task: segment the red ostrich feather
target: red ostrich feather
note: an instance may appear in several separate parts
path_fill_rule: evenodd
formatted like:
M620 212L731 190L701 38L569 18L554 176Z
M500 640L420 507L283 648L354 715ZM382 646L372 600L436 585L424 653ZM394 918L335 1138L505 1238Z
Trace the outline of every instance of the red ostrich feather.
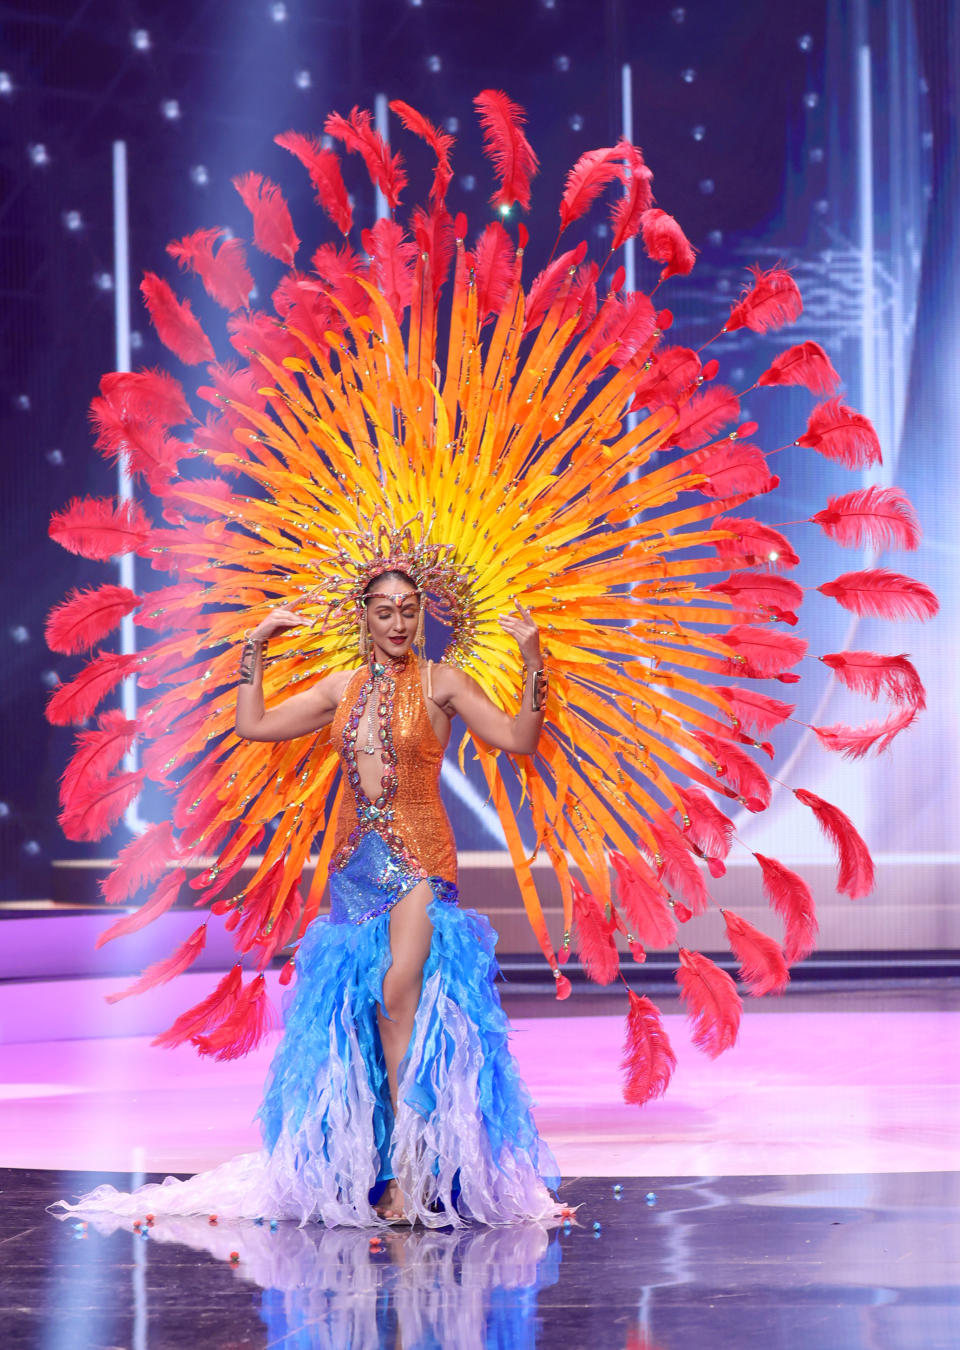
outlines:
M912 619L926 620L935 616L939 609L939 602L929 587L913 578L881 568L845 573L830 582L821 584L817 589L823 594L833 598L844 608L860 615L885 619Z
M679 954L681 963L676 973L681 998L685 1003L694 1027L692 1038L694 1044L713 1059L736 1042L742 1010L742 1004L733 979L711 960L700 953L680 947Z
M170 285L154 273L146 272L139 288L160 341L186 364L193 365L216 359L214 350L187 300L178 301Z
M253 218L254 234L254 243L257 248L289 266L293 265L300 241L294 229L288 206L278 186L262 175L250 172L233 178L233 184Z
M315 138L291 131L274 136L275 143L295 156L306 169L316 193L316 200L342 235L347 235L352 227L353 219L352 207L342 175L338 157L333 150L325 147Z
M733 306L725 327L725 331L734 331L743 327L762 333L796 321L803 309L802 297L795 281L788 270L776 267L764 272L758 264L747 269L754 275L754 284L746 288L737 303Z
M499 186L489 200L494 207L509 207L516 203L528 211L531 198L531 179L538 172L539 162L523 131L526 118L524 110L501 91L488 89L476 96L474 100L483 132L484 152L491 161L500 181Z
M645 250L651 259L664 264L659 278L661 282L672 276L689 274L695 265L696 253L677 221L667 213L657 208L651 208L644 211L641 217L641 229Z
M816 406L811 412L804 435L797 440L797 444L815 449L820 454L849 468L867 467L882 462L882 452L876 432L871 422L862 414L844 404L840 397L834 397Z
M869 894L873 888L875 876L873 862L866 844L848 817L837 807L805 789L794 789L794 796L813 811L821 828L834 845L838 856L838 875L837 890L854 900Z
M239 239L226 237L226 231L220 227L199 230L167 245L167 253L175 259L183 270L191 269L198 275L207 293L222 307L233 310L247 306L250 293L254 286L254 279L247 266L244 245Z
M789 969L782 950L775 940L730 910L724 908L723 914L727 935L733 953L740 965L740 976L753 996L782 992L790 980Z
M828 498L828 506L810 517L811 522L819 524L827 536L845 547L915 550L919 546L921 535L920 526L915 510L901 489L894 487L870 486L841 496Z
M628 990L629 1004L626 1032L621 1068L624 1072L623 1099L629 1104L639 1106L664 1094L676 1065L676 1060L659 1011L649 998L637 995L633 990Z

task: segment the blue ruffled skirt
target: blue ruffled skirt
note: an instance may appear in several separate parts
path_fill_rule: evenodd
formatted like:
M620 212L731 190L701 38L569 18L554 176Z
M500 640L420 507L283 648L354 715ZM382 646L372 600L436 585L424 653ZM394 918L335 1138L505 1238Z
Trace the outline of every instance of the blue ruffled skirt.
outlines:
M529 1096L508 1045L509 1025L496 989L495 933L484 916L457 907L455 886L431 878L434 897L427 910L434 931L411 1042L398 1074L398 1115L393 1115L377 1025L384 976L390 964L390 908L410 886L381 836L368 832L343 869L330 875L331 914L312 923L297 953L297 983L285 1004L285 1034L273 1061L259 1117L267 1150L291 1185L286 1199L304 1215L332 1223L370 1222L370 1196L387 1177L398 1178L411 1217L432 1225L456 1222L456 1213L488 1224L549 1215L556 1208L545 1187L560 1184L555 1160L535 1129Z
M106 1186L84 1198L78 1208L84 1212L192 1214L215 1212L224 1218L267 1217L337 1225L378 1224L372 1200L387 1177L398 1178L410 1218L433 1228L468 1220L488 1224L551 1219L560 1211L547 1189L559 1186L558 1166L534 1125L530 1098L508 1044L510 1028L496 989L495 933L485 917L456 905L456 886L431 878L434 897L427 910L434 928L412 1038L398 1075L398 1111L392 1111L377 1021L384 976L390 964L390 908L410 887L409 877L378 834L367 833L345 867L331 875L331 913L310 925L297 954L297 980L284 1002L285 1031L272 1062L260 1111L263 1148L184 1181L169 1178L126 1197Z

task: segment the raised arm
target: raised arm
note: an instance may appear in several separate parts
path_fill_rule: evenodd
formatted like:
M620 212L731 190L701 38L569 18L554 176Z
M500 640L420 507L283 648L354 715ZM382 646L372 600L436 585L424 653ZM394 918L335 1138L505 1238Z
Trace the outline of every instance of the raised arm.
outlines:
M329 674L310 689L289 697L270 710L265 709L262 682L266 643L272 635L304 623L292 609L278 608L253 631L243 645L237 696L235 730L241 738L258 741L278 741L292 739L314 732L331 722L349 677L349 671Z
M521 706L515 716L511 716L492 702L476 681L464 672L449 666L438 666L433 679L433 698L449 716L459 715L474 734L495 748L519 755L535 753L544 719L546 696L546 678L538 631L528 612L517 605L518 616L502 616L499 623L518 641L526 672Z

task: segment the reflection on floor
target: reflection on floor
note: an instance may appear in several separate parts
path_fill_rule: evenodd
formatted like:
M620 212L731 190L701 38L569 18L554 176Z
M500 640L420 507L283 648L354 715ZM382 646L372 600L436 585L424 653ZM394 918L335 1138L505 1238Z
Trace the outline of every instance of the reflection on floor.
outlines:
M960 1180L955 1173L924 1173L836 1176L707 1177L646 1181L582 1178L565 1183L560 1197L578 1209L570 1227L391 1231L372 1245L370 1231L178 1219L103 1230L44 1214L45 1204L106 1179L129 1188L129 1176L0 1171L0 1316L5 1350L60 1346L67 1350L294 1347L300 1350L530 1350L534 1347L601 1350L771 1350L954 1350L960 1317Z

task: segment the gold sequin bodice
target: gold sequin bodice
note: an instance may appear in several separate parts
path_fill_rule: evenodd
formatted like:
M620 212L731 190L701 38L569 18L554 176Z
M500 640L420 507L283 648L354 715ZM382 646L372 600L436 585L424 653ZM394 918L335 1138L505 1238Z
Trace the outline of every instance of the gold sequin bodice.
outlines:
M420 866L424 875L456 882L456 849L453 833L439 794L439 778L444 753L428 716L417 659L411 655L402 663L387 668L375 693L371 686L370 667L363 667L353 675L339 704L331 726L331 741L339 753L347 782L336 824L332 869L341 866L367 831L376 830L392 847ZM375 698L381 733L378 749L383 758L385 791L382 797L371 800L362 789L357 768L359 722L362 714L366 725L368 698Z

